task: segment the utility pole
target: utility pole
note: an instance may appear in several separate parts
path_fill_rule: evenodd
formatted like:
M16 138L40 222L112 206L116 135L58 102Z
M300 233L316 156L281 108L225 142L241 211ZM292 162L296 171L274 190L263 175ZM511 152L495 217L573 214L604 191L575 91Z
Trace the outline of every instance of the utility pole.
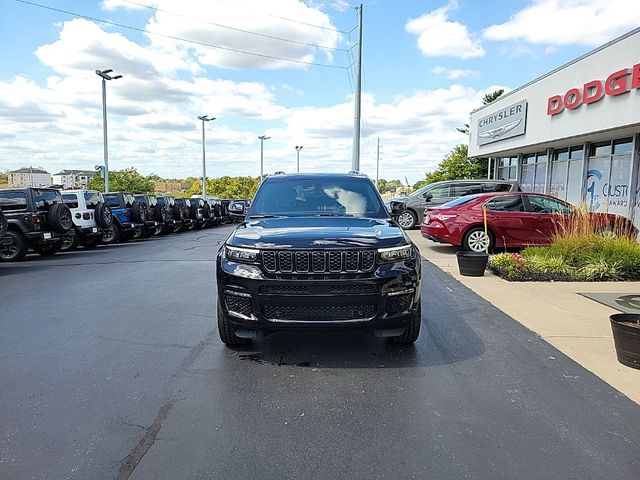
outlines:
M103 141L105 174L104 178L105 184L105 192L109 192L109 179L108 156L107 127L107 119L106 96L106 80L115 80L123 77L120 75L113 76L109 75L114 70L110 69L104 70L96 70L95 73L102 78L102 92L103 114Z
M300 171L300 150L304 147L302 146L295 146L295 148L297 152L297 173L301 172Z
M378 187L379 173L379 169L380 149L380 140L378 136L377 141L377 149L376 168L376 179L375 184L376 188Z
M362 22L363 6L361 3L360 6L356 8L358 11L358 53L356 75L355 107L354 124L353 150L352 153L352 171L360 171L360 129L361 107L361 81L362 59Z
M202 116L198 116L197 118L202 121L202 193L203 199L206 195L206 166L205 145L205 122L213 121L217 118L213 117L210 117L207 115Z
M269 139L272 138L264 135L262 135L258 137L261 141L260 160L260 181L261 183L264 177L263 168L264 164L263 159L263 145L264 141Z

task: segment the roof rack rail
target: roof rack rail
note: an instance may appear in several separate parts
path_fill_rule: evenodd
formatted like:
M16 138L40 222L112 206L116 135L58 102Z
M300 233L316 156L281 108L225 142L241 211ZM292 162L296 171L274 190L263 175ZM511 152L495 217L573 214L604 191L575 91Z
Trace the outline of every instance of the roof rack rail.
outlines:
M281 171L277 171L272 175L285 175L285 172Z

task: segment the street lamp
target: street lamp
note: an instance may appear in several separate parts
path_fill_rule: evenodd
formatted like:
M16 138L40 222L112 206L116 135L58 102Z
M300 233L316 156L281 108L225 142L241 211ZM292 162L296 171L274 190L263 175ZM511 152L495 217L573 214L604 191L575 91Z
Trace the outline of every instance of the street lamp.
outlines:
M264 175L263 172L263 145L264 141L269 139L272 138L264 135L262 135L258 137L261 141L260 162L260 181L262 181Z
M113 76L109 75L114 70L110 69L104 70L96 70L95 73L102 78L102 91L103 113L103 139L105 174L104 178L105 182L105 192L109 192L109 180L108 157L107 127L106 93L106 80L114 80L122 78L122 75L117 75Z
M297 171L299 174L300 168L300 150L304 147L302 146L295 146L295 147L297 154Z
M206 168L205 145L205 122L216 120L216 117L210 117L207 115L202 116L198 116L197 118L202 121L202 191L203 199L206 195Z

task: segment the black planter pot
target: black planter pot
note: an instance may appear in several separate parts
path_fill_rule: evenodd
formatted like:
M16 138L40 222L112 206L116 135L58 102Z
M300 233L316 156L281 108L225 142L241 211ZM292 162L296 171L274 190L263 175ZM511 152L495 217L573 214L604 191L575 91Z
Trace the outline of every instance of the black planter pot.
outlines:
M488 262L488 253L478 252L459 251L457 254L457 258L460 274L464 276L474 276L476 277L483 276Z
M618 361L624 365L634 368L640 369L640 314L626 314L622 313L609 316L611 325Z

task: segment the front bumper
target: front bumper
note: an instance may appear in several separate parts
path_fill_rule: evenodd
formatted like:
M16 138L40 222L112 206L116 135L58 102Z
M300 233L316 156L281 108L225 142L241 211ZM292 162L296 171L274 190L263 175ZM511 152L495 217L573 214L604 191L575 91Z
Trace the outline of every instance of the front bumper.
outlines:
M218 299L224 313L237 330L260 331L266 333L282 330L333 329L346 329L367 330L382 336L402 334L412 316L420 306L420 261L416 260L378 265L375 270L367 274L307 275L288 275L266 274L257 266L231 261L219 254L217 261Z

